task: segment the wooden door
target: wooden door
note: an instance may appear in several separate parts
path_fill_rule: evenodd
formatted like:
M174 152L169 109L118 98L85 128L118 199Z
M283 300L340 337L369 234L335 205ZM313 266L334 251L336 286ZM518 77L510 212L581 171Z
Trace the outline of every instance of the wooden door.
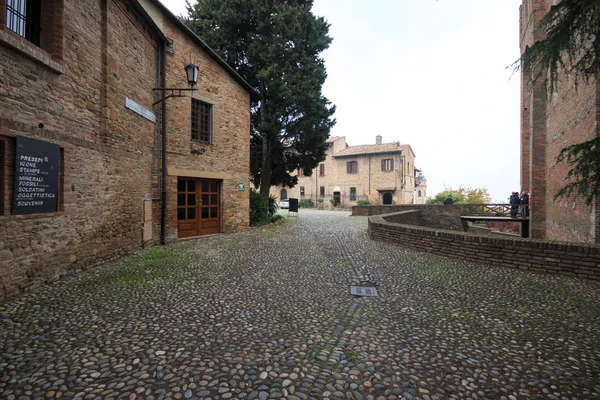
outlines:
M189 178L178 178L177 193L177 205L178 237L183 238L218 233L220 232L220 180Z
M200 226L199 235L215 234L220 232L220 181L212 179L199 179L200 213Z

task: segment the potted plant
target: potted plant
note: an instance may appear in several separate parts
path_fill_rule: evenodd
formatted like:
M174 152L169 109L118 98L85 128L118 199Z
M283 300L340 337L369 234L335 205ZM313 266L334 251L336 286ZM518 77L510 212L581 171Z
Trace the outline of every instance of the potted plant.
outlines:
M323 200L324 202L323 198L319 198L317 199L318 205L318 207L321 211L323 208Z
M331 206L331 210L334 210L335 203L335 199L333 198L330 199Z

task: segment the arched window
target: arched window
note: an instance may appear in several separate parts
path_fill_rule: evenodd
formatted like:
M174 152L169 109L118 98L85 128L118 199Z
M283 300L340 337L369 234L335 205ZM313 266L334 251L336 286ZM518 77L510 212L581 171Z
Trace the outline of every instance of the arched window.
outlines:
M422 193L420 189L418 192L418 197L421 197L422 195Z
M281 189L280 196L280 200L283 200L288 199L287 190L285 189Z

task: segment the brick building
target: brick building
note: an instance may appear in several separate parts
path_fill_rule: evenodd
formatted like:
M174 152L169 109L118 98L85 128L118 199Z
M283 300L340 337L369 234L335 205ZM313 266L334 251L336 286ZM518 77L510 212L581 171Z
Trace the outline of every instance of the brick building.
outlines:
M556 164L555 160L561 149L570 145L590 140L599 135L598 125L600 114L600 89L598 80L580 81L576 90L572 75L561 74L557 90L550 95L546 94L540 82L533 84L528 77L522 76L521 109L521 189L531 192L531 227L530 237L583 242L600 242L600 204L597 199L592 207L586 206L583 200L575 197L554 199L554 194L564 185L569 167L564 163ZM524 0L520 9L520 46L522 51L545 36L539 25L540 21L555 2L554 0Z
M336 206L340 205L346 207L356 205L358 200L367 200L374 204L413 204L414 200L415 180L414 153L410 145L402 145L398 142L382 143L382 137L377 135L375 144L369 145L348 146L345 137L332 137L328 139L329 147L324 161L308 177L300 171L298 184L292 188L277 186L271 187L271 194L281 199L288 197L302 199L322 199L328 203L332 200Z
M105 0L94 2L59 0L36 2L0 0L0 298L122 255L147 245L175 239L183 229L187 236L245 230L248 226L248 192L238 190L238 183L248 185L249 161L249 107L252 89L210 49L155 0L145 2L144 7L136 0ZM153 88L188 87L183 69L191 58L200 68L200 78L192 97L175 98L156 104L162 94ZM188 225L180 225L182 218Z

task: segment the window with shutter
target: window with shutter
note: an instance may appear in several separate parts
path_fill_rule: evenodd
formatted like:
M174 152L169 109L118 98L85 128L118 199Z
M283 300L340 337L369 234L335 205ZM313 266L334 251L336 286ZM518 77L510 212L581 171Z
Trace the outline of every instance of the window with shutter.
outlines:
M347 173L350 174L356 174L357 172L357 162L355 161L349 161L351 162L347 162Z
M381 170L384 171L392 171L394 166L393 163L393 159L383 159L381 162Z

